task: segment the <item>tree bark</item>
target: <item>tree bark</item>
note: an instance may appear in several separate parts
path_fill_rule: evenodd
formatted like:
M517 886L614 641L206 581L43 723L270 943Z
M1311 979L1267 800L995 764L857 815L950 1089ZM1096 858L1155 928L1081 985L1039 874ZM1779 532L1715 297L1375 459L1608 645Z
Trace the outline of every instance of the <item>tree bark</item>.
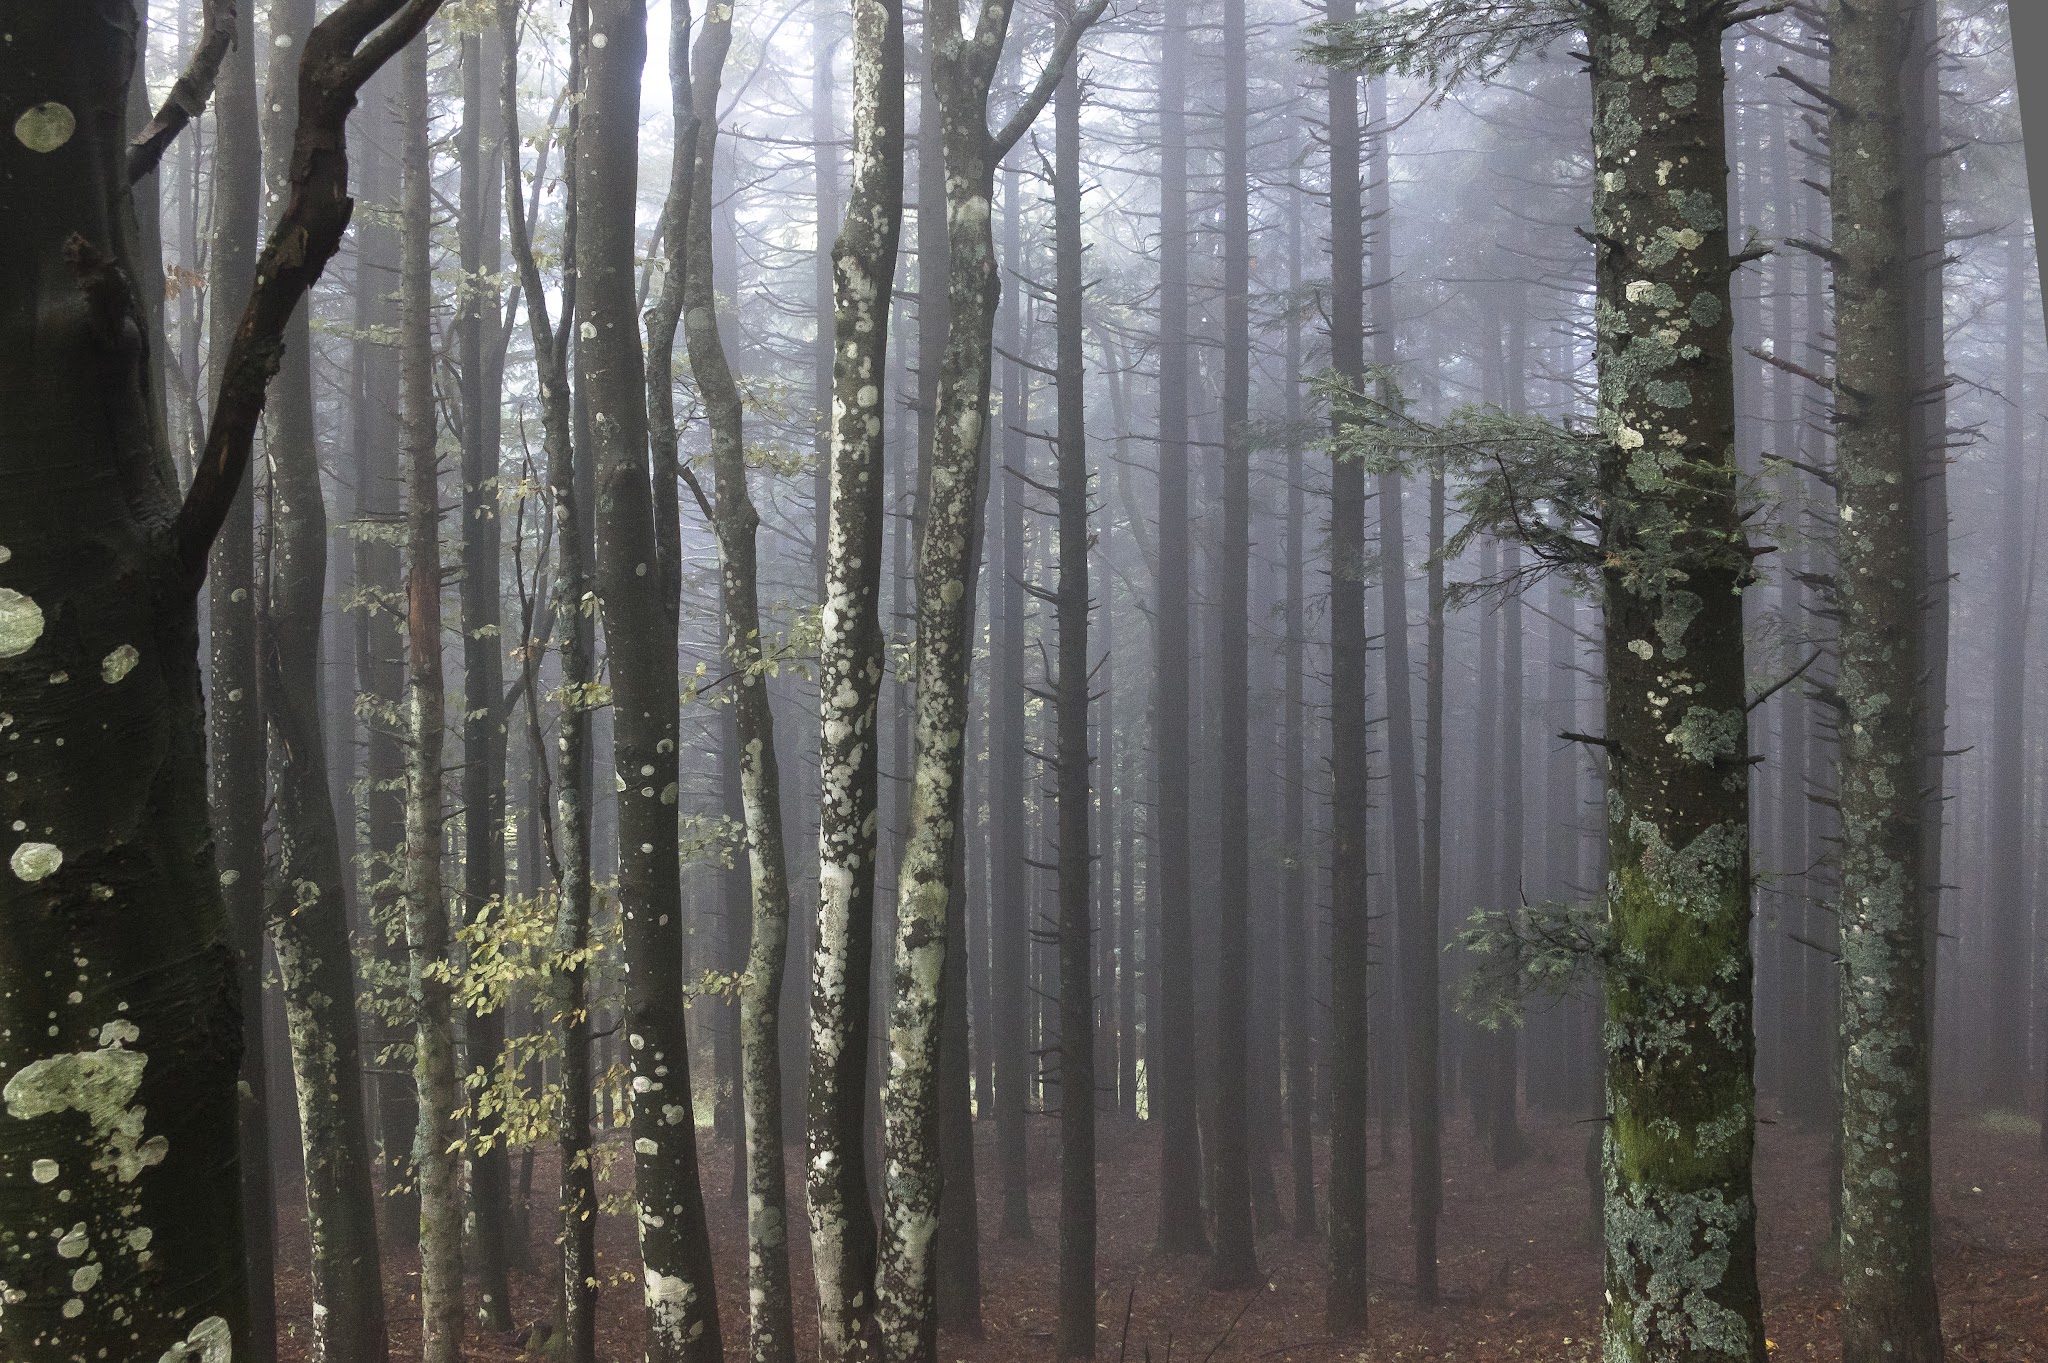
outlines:
M740 988L743 1125L747 1178L749 1358L755 1363L785 1363L794 1358L782 1136L779 1010L788 936L789 896L782 824L779 767L761 643L756 537L759 518L748 490L741 395L730 370L719 330L713 248L713 182L721 77L732 34L732 8L724 4L707 11L697 41L693 77L695 156L682 283L688 354L706 412L716 486L713 522L718 540L726 663L734 678L733 705L739 744L739 775L750 884L751 944Z
M651 485L644 362L635 315L635 203L640 88L646 48L645 0L588 0L588 31L583 35L584 93L574 169L579 204L576 311L580 381L590 403L598 530L595 579L612 684L613 763L617 777L618 891L627 965L624 1029L632 1084L631 1121L648 1358L651 1363L701 1363L721 1357L719 1322L693 1124L683 992L678 818L677 563L663 534L676 493L672 481L657 490Z
M1932 1363L1943 1355L1933 1257L1928 950L1933 940L1922 792L1923 612L1927 569L1909 346L1913 238L1908 219L1920 204L1905 166L1914 155L1901 80L1917 7L1906 0L1851 5L1837 0L1829 13L1831 194L1836 356L1834 375L1836 450L1839 740L1842 1153L1840 1254L1843 1354L1848 1363Z
M407 998L414 1017L414 1079L418 1094L418 1125L412 1160L419 1181L422 1345L424 1363L458 1363L464 1322L462 1245L464 1227L459 1118L461 1089L456 1067L448 914L443 881L445 685L443 676L439 489L432 330L431 205L427 47L423 42L407 49L399 76L403 185L400 229L400 361L402 438L406 478L407 734L403 912L408 949Z
M1089 550L1081 165L1081 94L1079 76L1070 64L1054 96L1055 142L1052 183L1054 209L1057 409L1058 569L1055 598L1057 728L1054 765L1058 811L1059 1070L1061 1087L1060 1199L1057 1350L1059 1358L1094 1358L1096 1328L1095 1043L1089 728ZM1072 0L1063 0L1059 16L1071 19Z
M463 912L471 923L501 904L505 892L506 734L501 630L498 412L499 290L494 283L499 222L492 187L500 160L495 146L500 115L488 93L482 33L467 30L459 40L462 122L459 137L459 262L462 273L455 318L462 442L461 627L463 642ZM499 1119L481 1113L471 1134L469 1168L480 1325L496 1332L513 1328L508 1269L510 1196L506 1148ZM504 1045L504 1013L489 1007L465 1015L466 1069L495 1075Z
M1165 1253L1204 1254L1210 1245L1203 1209L1197 1122L1198 1087L1189 820L1190 660L1188 445L1190 344L1189 231L1185 0L1164 0L1159 72L1161 259L1158 350L1158 558L1155 655L1157 729L1154 736L1159 957L1160 1026L1148 1069L1148 1109L1160 1132L1158 1248Z
M350 938L343 843L333 799L321 701L322 607L327 594L329 526L319 467L307 307L302 304L287 330L282 368L273 383L267 442L272 473L268 597L262 617L263 709L269 725L277 843L266 908L285 1009L297 1099L304 1174L313 1308L309 1353L325 1363L383 1363L388 1354L371 1152L364 1106L355 963ZM289 193L291 132L298 119L297 65L283 55L302 48L315 20L313 0L284 0L271 8L273 54L265 100L265 138L269 209L280 212Z
M1765 1351L1755 1265L1748 784L1741 593L1753 575L1736 502L1721 9L1687 0L1659 0L1635 10L1602 3L1588 13L1595 121L1593 231L1598 243L1596 361L1598 371L1609 806L1611 959L1608 973L1605 1353L1611 1358L1763 1359Z
M8 1120L0 1147L1 1272L13 1297L0 1317L0 1353L30 1362L211 1349L250 1357L237 1140L237 1063L242 1049L236 965L209 828L195 579L162 534L178 508L171 459L148 403L146 317L131 287L155 288L161 267L138 250L124 161L136 18L127 3L11 7L0 55L0 88L20 94L22 111L0 153L10 192L0 197L0 376L0 709L9 716L9 761L0 801L7 871L0 875L0 909L10 927L0 971L0 1071ZM122 1317L81 1304L123 1302Z
M844 222L833 250L836 348L832 379L830 498L820 645L819 903L812 968L810 1065L807 1098L807 1198L822 1355L828 1362L865 1356L870 1345L876 1248L864 1143L877 814L876 713L885 659L879 614L884 496L882 388L901 223L904 123L901 0L856 0L853 21L853 167Z
M1329 1262L1325 1317L1332 1334L1359 1334L1366 1326L1367 984L1369 926L1365 859L1367 784L1364 468L1356 458L1336 458L1331 466L1329 547L1331 802L1331 871L1328 1143ZM1354 391L1364 383L1363 246L1358 76L1335 68L1328 75L1329 168L1331 216L1330 352L1333 370ZM1325 11L1332 22L1348 20L1354 12L1351 0L1331 0ZM1333 412L1333 426L1341 436L1345 419L1342 409Z
M240 487L214 547L209 575L208 641L210 657L208 723L211 814L225 902L235 948L242 996L241 1148L251 1341L264 1360L275 1356L274 1239L275 1214L261 999L263 990L265 746L257 660L256 534L253 489ZM224 30L233 36L217 78L209 300L209 386L217 392L251 288L263 184L251 5L234 5Z

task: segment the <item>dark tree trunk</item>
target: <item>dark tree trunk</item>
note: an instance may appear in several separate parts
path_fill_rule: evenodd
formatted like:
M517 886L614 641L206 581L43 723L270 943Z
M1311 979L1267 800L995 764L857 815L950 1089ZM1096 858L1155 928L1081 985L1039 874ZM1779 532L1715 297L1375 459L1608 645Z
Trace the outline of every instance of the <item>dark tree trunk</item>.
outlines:
M1329 549L1331 802L1331 862L1328 1143L1329 1265L1325 1317L1332 1334L1358 1334L1366 1325L1367 985L1369 927L1365 857L1367 782L1364 469L1356 459L1337 458L1331 465ZM1336 69L1327 76L1331 234L1330 351L1333 370L1353 391L1364 383L1363 246L1358 76ZM1335 23L1353 17L1352 0L1330 0L1325 13ZM1341 409L1332 414L1340 433L1345 418Z
M502 900L505 891L506 747L500 586L501 530L498 517L499 295L493 279L498 262L497 147L499 112L491 98L481 32L466 32L460 39L462 122L459 138L459 252L464 279L455 316L462 450L461 620L464 670L463 761L463 912L472 923ZM479 1323L493 1332L513 1328L508 1270L510 1195L502 1122L480 1113L471 1138L469 1205L473 1216ZM496 1074L504 1045L505 1013L494 1006L465 1015L466 1068Z
M270 552L262 644L262 701L268 723L276 824L275 862L267 889L267 914L284 1001L297 1097L305 1186L313 1312L310 1352L327 1363L383 1363L387 1353L381 1267L356 1007L358 984L349 930L344 847L333 798L321 700L322 608L328 589L328 520L320 474L307 311L303 304L286 333L282 369L272 385L268 442L271 469ZM299 113L295 63L274 57L265 97L266 166L271 213L280 210L289 193L291 133ZM271 9L272 40L301 48L315 21L313 0L289 0Z
M246 483L238 492L211 559L207 616L211 675L208 693L209 769L215 846L244 1001L240 1123L244 1209L244 1243L250 1294L250 1337L260 1359L274 1358L277 1327L273 1280L275 1206L268 1125L269 1101L263 1025L265 748L257 663L257 592L254 492ZM245 4L233 9L234 44L222 65L216 89L211 251L209 263L209 392L216 392L251 289L263 176L260 147L252 7Z
M1025 879L1025 632L1023 475L1026 471L1024 369L1015 361L1005 365L1002 404L1003 476L997 480L1000 514L999 580L992 584L991 700L991 820L992 966L998 1175L1001 1194L999 1233L1005 1239L1030 1239L1028 1129L1033 1067L1029 1035L1030 922ZM1014 278L1022 266L1021 204L1015 170L1005 176L1004 268ZM1004 298L1006 349L1011 356L1024 355L1025 329L1016 292Z
M1210 1284L1219 1289L1245 1288L1257 1275L1250 1183L1247 1038L1251 959L1249 936L1249 715L1250 397L1248 97L1247 38L1243 0L1223 0L1223 392L1222 534L1215 591L1219 628L1217 651L1219 857L1215 1079L1211 1206L1215 1238Z
M235 957L207 820L205 730L198 665L197 565L183 562L163 530L177 512L171 457L149 399L147 317L127 281L156 288L161 265L142 258L125 173L127 93L137 37L130 5L10 6L0 56L0 88L41 101L20 111L1 157L9 184L0 207L0 515L0 709L37 743L13 743L0 801L9 871L0 880L7 932L0 1051L10 1123L0 1162L7 1236L0 1268L14 1295L0 1319L0 1353L25 1360L150 1356L186 1348L251 1357L236 1126L241 1031ZM50 1252L60 1242L94 1254L94 1300L124 1302L126 1311L66 1309L82 1261Z
M1057 734L1054 767L1058 808L1059 1071L1061 1088L1060 1201L1057 1353L1060 1358L1094 1358L1096 1327L1095 1044L1089 730L1089 502L1084 347L1080 80L1070 65L1055 95L1054 203L1057 409L1058 575L1055 592ZM1071 18L1072 0L1065 0L1061 18Z
M1925 863L1927 802L1914 781L1926 732L1922 621L1927 549L1910 349L1912 292L1899 286L1919 272L1910 220L1922 202L1906 165L1916 155L1901 81L1918 7L1909 0L1854 5L1837 2L1830 7L1830 194L1837 349L1834 379L1838 498L1839 722L1841 1026L1841 1219L1842 1343L1846 1363L1932 1363L1943 1355L1933 1256L1928 960L1939 863ZM2017 923L2023 910L2017 896L2002 905ZM2002 1007L2022 1000L2022 993L1994 996Z
M1198 1079L1189 821L1190 661L1188 444L1189 378L1189 207L1184 0L1164 0L1159 75L1161 247L1158 344L1158 558L1155 649L1155 776L1160 1025L1148 1072L1148 1108L1161 1133L1158 1247L1166 1253L1205 1254L1210 1244L1204 1219L1197 1123Z
M1755 1265L1753 1036L1750 1020L1748 797L1741 589L1753 576L1736 501L1721 10L1683 0L1657 0L1640 10L1597 5L1588 17L1595 121L1593 231L1596 236L1605 652L1613 968L1608 971L1605 1348L1609 1358L1763 1359L1765 1350ZM1657 185L1643 168L1672 166ZM1661 476L1641 476L1653 457Z
M598 531L595 578L612 688L612 749L617 776L618 898L624 925L626 1058L631 1070L635 1200L639 1207L647 1356L651 1363L701 1363L721 1357L720 1331L693 1122L683 995L678 814L677 563L667 531L677 494L672 481L655 490L650 477L645 371L636 318L634 213L641 81L646 49L645 0L588 0L579 149L573 165L578 197L576 320L580 385L589 397Z

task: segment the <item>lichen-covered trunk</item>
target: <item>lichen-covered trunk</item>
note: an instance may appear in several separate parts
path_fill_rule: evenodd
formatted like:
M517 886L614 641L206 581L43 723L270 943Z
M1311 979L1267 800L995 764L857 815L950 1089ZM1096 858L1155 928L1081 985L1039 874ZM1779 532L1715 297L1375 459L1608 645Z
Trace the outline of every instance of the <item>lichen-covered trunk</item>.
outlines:
M1198 1065L1190 856L1189 520L1190 222L1186 87L1186 20L1184 0L1163 0L1159 76L1161 259L1158 353L1158 560L1155 651L1156 767L1160 1025L1147 1069L1148 1112L1160 1132L1158 1249L1168 1253L1199 1254L1208 1250L1197 1132Z
M1364 470L1357 458L1335 458L1330 473L1329 548L1331 803L1330 1009L1328 1023L1328 1279L1324 1318L1333 1334L1357 1333L1366 1326L1367 998L1368 942L1366 843L1367 769ZM1327 79L1331 221L1330 351L1333 370L1354 389L1365 381L1361 152L1357 74L1332 68ZM1333 23L1352 17L1352 0L1331 0L1326 12ZM1340 409L1331 415L1340 433L1346 418Z
M884 1225L876 1276L877 1336L883 1356L891 1360L928 1360L936 1349L936 1297L932 1254L941 1185L937 1132L937 1057L942 978L964 763L972 599L984 426L987 416L994 313L998 293L991 209L994 169L984 124L986 91L935 61L947 155L949 335L941 374L917 558L914 731L910 818L898 883L894 984L888 1028L889 1070L883 1096L887 1159L883 1193Z
M419 1184L422 1341L424 1363L458 1363L464 1322L462 1257L463 1213L459 1115L462 1099L456 1064L448 920L443 880L445 697L441 643L440 505L431 313L434 304L430 260L431 203L427 44L412 44L402 59L400 102L403 184L401 211L400 326L401 421L406 480L407 737L403 910L408 953L407 993L414 1024L414 1079L418 1094L418 1125L412 1157Z
M720 1332L693 1123L683 995L679 849L677 621L669 582L675 566L661 553L661 500L677 496L673 485L652 489L643 357L636 323L634 199L638 165L640 85L647 46L644 0L592 0L580 44L585 83L574 168L578 197L576 320L581 387L589 402L598 534L595 577L611 675L614 767L617 776L618 890L627 968L624 1026L632 1086L631 1127L648 1358L662 1363L719 1358Z
M1929 890L1925 882L1921 761L1925 550L1918 504L1924 492L1911 412L1916 392L1908 351L1912 238L1907 216L1918 207L1904 168L1912 155L1900 74L1912 36L1913 5L1897 0L1854 5L1837 0L1830 10L1831 181L1836 319L1835 416L1838 517L1834 538L1837 561L1839 742L1841 1022L1841 1268L1843 1356L1848 1363L1931 1363L1942 1356L1939 1307L1934 1277L1930 1097Z
M1054 596L1057 644L1055 777L1058 813L1059 1076L1061 1088L1060 1200L1057 1352L1060 1358L1094 1358L1096 1329L1095 1045L1091 866L1089 718L1089 552L1081 165L1081 94L1078 72L1068 69L1055 95L1054 207L1057 407L1058 573ZM1062 17L1072 14L1070 0L1061 6Z
M790 903L782 822L780 777L761 641L756 543L759 518L748 488L741 394L733 379L719 331L713 245L713 181L720 79L732 32L732 8L718 4L707 13L696 44L696 162L684 235L683 302L687 351L708 422L715 482L715 513L724 618L724 651L733 679L733 705L739 743L739 778L750 887L751 943L740 987L741 1092L747 1192L748 1350L752 1363L788 1363L794 1356L787 1240L779 1022Z
M463 917L473 922L501 902L505 889L506 735L501 624L498 413L502 350L498 343L498 214L492 188L500 162L495 144L500 114L488 91L484 32L466 31L459 44L462 120L459 136L459 261L463 275L455 321L462 437L461 626L463 661ZM479 1111L468 1162L480 1325L495 1332L512 1329L509 1272L511 1209L507 1152L497 1114ZM504 1047L505 1017L500 1008L487 1007L465 1015L465 1070L496 1074Z
M876 1250L864 1145L876 837L876 711L885 658L878 609L884 519L883 406L888 330L901 220L904 121L902 12L898 0L856 0L853 17L853 164L845 218L833 251L836 349L832 380L830 497L820 649L819 894L811 985L811 1039L807 1098L807 1197L822 1354L829 1361L858 1355L869 1344Z
M1594 107L1594 234L1598 243L1596 319L1605 626L1610 942L1606 974L1608 1119L1605 1141L1605 1357L1617 1360L1762 1360L1765 1354L1755 1263L1748 788L1742 597L1752 570L1736 501L1722 49L1723 7L1698 0L1610 0L1588 14Z
M195 586L162 531L178 508L171 461L148 401L146 316L132 288L154 286L159 267L138 252L125 172L127 85L135 65L136 15L127 3L10 6L0 56L0 87L20 99L0 143L0 238L9 244L0 258L0 707L6 778L0 782L0 915L8 926L0 956L0 1277L7 1285L0 1354L29 1363L86 1358L249 1356L236 1133L240 1024L235 963L208 826Z
M309 1353L323 1363L383 1363L388 1354L371 1151L364 1107L355 964L350 937L343 842L333 801L320 692L322 609L327 587L328 518L320 475L307 314L303 303L286 334L282 368L272 384L267 437L271 472L269 573L261 646L263 710L268 723L276 838L266 909L284 1005L299 1114L313 1307ZM266 93L267 217L282 209L288 191L291 132L297 120L296 62L274 58ZM314 20L312 0L287 0L271 10L272 41L279 54L303 44Z

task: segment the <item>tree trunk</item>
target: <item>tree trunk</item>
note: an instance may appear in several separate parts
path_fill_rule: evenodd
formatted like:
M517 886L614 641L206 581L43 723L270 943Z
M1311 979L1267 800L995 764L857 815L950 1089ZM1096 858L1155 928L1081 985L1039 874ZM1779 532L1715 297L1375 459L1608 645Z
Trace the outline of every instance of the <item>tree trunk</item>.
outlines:
M1197 1123L1198 1080L1189 820L1190 656L1188 445L1190 292L1185 0L1163 0L1159 73L1161 258L1158 349L1158 558L1155 649L1155 775L1160 1024L1148 1071L1148 1109L1160 1132L1158 1249L1166 1253L1203 1254L1210 1245L1203 1210Z
M1840 1254L1843 1356L1847 1363L1932 1363L1943 1355L1933 1258L1928 951L1933 940L1923 819L1927 806L1915 778L1921 764L1925 554L1909 343L1913 236L1907 219L1920 205L1904 167L1914 154L1899 74L1914 36L1911 0L1852 5L1831 5L1830 133L1833 276L1836 311L1835 420L1839 513L1835 534L1839 607L1839 732L1842 1153Z
M856 0L853 22L853 168L845 219L834 247L836 348L832 380L830 500L819 668L820 718L819 902L812 971L807 1193L822 1356L829 1362L861 1355L869 1342L876 1247L864 1143L874 896L877 704L885 657L878 611L884 519L882 388L901 219L904 65L901 0Z
M1223 392L1222 538L1215 589L1219 629L1217 645L1219 870L1214 1121L1210 1157L1215 1244L1209 1283L1217 1289L1243 1289L1257 1278L1250 1182L1247 1042L1251 960L1249 936L1249 714L1250 399L1248 89L1244 0L1223 0Z
M16 741L0 796L8 870L0 879L0 910L10 927L0 974L0 1063L10 1130L0 1160L6 1199L0 1269L12 1296L0 1321L0 1354L27 1360L251 1352L235 1127L241 1034L234 953L206 816L207 782L196 619L198 582L163 531L177 511L171 457L149 403L146 317L126 281L155 288L161 266L140 253L125 172L127 92L137 41L129 7L16 5L0 53L0 87L41 100L20 115L3 155L11 189L0 197L0 375L0 703ZM80 1310L89 1299L126 1308Z
M1089 551L1081 164L1081 94L1078 74L1070 64L1055 94L1054 207L1057 407L1058 573L1055 595L1057 733L1054 766L1058 807L1059 1070L1061 1086L1060 1200L1057 1352L1060 1358L1094 1358L1096 1329L1095 1042L1089 731ZM1061 19L1071 18L1071 0L1060 8Z
M1330 487L1330 611L1331 866L1328 1144L1329 1262L1325 1317L1332 1334L1357 1335L1366 1326L1367 984L1369 928L1365 855L1367 782L1364 469L1356 459L1333 459ZM1358 76L1334 68L1327 78L1331 228L1330 355L1335 372L1354 392L1364 383L1363 246ZM1325 12L1333 23L1348 20L1354 12L1351 0L1330 0ZM1345 418L1341 408L1331 415L1340 436Z
M496 146L498 112L488 96L482 34L469 30L460 37L462 123L459 138L459 253L463 277L456 318L462 451L461 621L464 671L463 760L463 911L468 922L500 905L505 891L506 731L501 635L498 410L498 289L494 282L499 224L492 190L499 159ZM479 1323L489 1331L512 1329L508 1260L509 1182L502 1124L495 1115L480 1113L471 1139L469 1204L474 1221ZM504 1045L504 1013L488 1007L465 1015L466 1069L495 1075Z
M587 957L591 928L591 835L588 785L593 632L583 606L589 590L588 514L580 498L568 357L576 288L577 193L574 177L567 177L561 257L563 316L559 329L549 321L546 285L538 267L526 216L518 112L518 0L497 0L501 54L505 216L535 358L542 419L553 563L548 605L560 651L560 703L555 747L553 824L540 829L559 895L544 999L562 1044L554 1117L558 1160L557 1237L563 1356L567 1363L594 1363L598 1286L595 1241L597 1206L592 1162L593 1088ZM529 640L522 653L532 763L538 774L548 767L539 706L537 641ZM572 102L563 152L566 163L576 158L580 118ZM581 91L582 71L578 46L571 43L570 90Z
M1029 1205L1028 1122L1033 1084L1029 1032L1030 917L1025 879L1026 831L1025 762L1025 564L1023 486L1019 480L1026 471L1025 427L1028 416L1024 369L1014 360L1005 366L1002 402L1004 476L997 480L1000 511L1000 580L992 585L993 614L990 673L991 751L992 1010L994 1014L997 1167L1001 1194L999 1234L1004 1239L1029 1239L1032 1234ZM1021 203L1015 170L1005 176L1004 252L1006 270L1014 277L1022 267ZM1006 347L1010 356L1023 356L1027 336L1015 291L1004 297Z
M739 776L750 885L751 943L740 990L743 1123L747 1176L749 1358L755 1363L785 1363L794 1358L788 1261L779 1040L779 1010L788 936L789 896L782 823L780 777L761 641L756 538L759 519L748 489L741 395L731 373L719 331L713 249L713 183L722 72L732 33L732 9L721 5L707 12L697 42L693 93L696 148L682 281L687 345L710 430L727 665L734 677L734 718L738 734Z
M383 1363L388 1353L370 1146L365 1117L355 966L350 937L343 844L333 800L321 703L322 606L327 593L328 522L320 473L307 310L303 303L286 334L282 369L273 383L267 443L272 473L268 598L263 615L263 706L271 735L270 756L277 828L274 871L267 887L269 925L286 1012L303 1156L313 1310L309 1353L327 1363ZM281 211L289 193L291 133L299 117L296 63L274 55L265 97L269 212ZM272 42L278 54L301 47L314 24L313 0L286 0L271 9Z
M1593 229L1598 240L1596 361L1599 381L1606 692L1612 964L1607 974L1609 1122L1605 1150L1607 1268L1604 1346L1608 1358L1764 1359L1764 1341L1756 1276L1747 769L1741 594L1753 574L1736 503L1721 10L1683 0L1656 0L1640 10L1595 7L1588 20L1595 115Z
M1286 452L1282 753L1283 812L1282 933L1283 962L1282 1049L1286 1095L1294 1232L1297 1239L1312 1239L1316 1233L1315 1166L1313 1116L1314 1060L1311 1039L1310 930L1308 920L1309 882L1304 792L1308 777L1305 685L1307 642L1307 530L1304 453L1300 437L1290 437ZM1285 393L1287 426L1292 432L1302 429L1303 310L1294 307L1287 312ZM1300 296L1305 260L1303 195L1297 185L1290 194L1288 208L1288 280L1290 296Z
M217 856L242 993L241 1145L244 1210L244 1248L248 1269L251 1341L261 1359L274 1358L277 1323L273 1285L275 1202L271 1165L262 999L264 967L264 730L259 701L254 492L246 483L238 492L214 550L209 578L208 641L210 656L208 722L211 813ZM209 389L216 391L250 292L263 185L251 5L239 5L232 11L235 39L218 76L209 277Z
M414 1072L419 1114L413 1157L419 1185L422 1354L425 1363L458 1363L464 1322L462 1245L464 1225L459 1119L462 1096L456 1065L451 982L443 972L451 959L443 876L443 753L445 742L437 428L432 339L431 201L427 44L411 45L401 61L402 187L400 272L400 360L402 440L406 472L407 753L403 906L408 954L407 994L414 1021Z
M578 366L590 406L598 533L595 576L612 686L613 763L617 775L618 897L624 925L626 1058L631 1069L634 1173L649 1363L701 1363L721 1357L720 1332L693 1123L683 995L678 823L677 562L666 532L674 481L651 486L643 354L636 325L634 200L638 166L640 88L646 48L645 0L589 0L583 57L585 86L574 171L578 195L577 276Z

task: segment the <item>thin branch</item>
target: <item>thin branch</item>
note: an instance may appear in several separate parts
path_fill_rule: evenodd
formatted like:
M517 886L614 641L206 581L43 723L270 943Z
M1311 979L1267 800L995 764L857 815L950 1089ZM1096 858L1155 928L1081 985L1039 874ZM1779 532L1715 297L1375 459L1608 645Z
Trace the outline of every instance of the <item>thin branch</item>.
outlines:
M237 14L236 0L203 0L201 31L191 59L150 122L132 139L127 156L127 178L131 186L154 172L168 148L191 120L201 115L209 101L226 54L234 44Z

